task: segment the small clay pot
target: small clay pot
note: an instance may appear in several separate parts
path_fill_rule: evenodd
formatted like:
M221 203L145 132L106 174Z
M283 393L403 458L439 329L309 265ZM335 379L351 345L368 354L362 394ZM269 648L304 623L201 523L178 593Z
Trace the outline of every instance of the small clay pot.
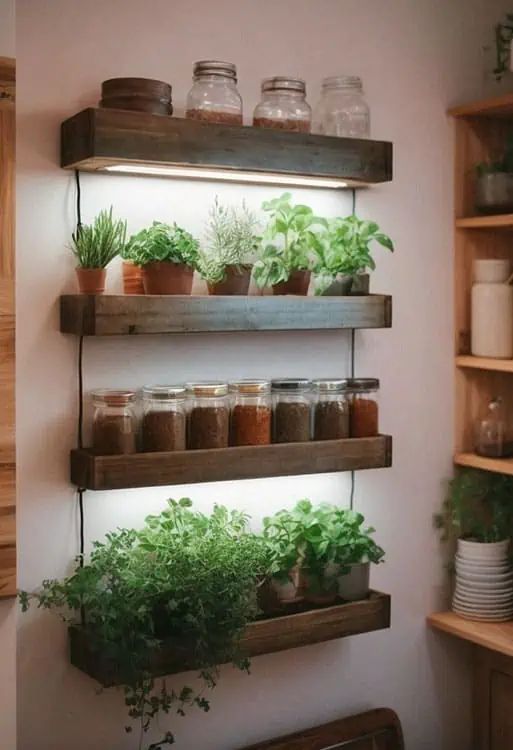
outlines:
M184 264L179 264L163 261L158 261L147 264L141 268L145 294L152 295L190 295L192 288L194 269Z
M252 265L228 265L225 269L225 279L217 283L207 283L208 291L209 295L232 295L247 296L251 279Z
M98 294L103 294L105 289L106 277L106 268L76 268L76 272L80 293L93 295Z
M122 264L123 286L124 294L129 295L142 295L145 293L144 288L141 268L132 263L124 260Z
M171 115L173 111L171 100L172 96L172 88L168 83L152 79L130 77L111 78L102 82L102 97L98 105L103 108L109 108L131 110L164 115Z
M305 296L307 295L310 281L310 270L297 270L292 272L289 278L286 282L281 282L272 286L273 295L296 295Z

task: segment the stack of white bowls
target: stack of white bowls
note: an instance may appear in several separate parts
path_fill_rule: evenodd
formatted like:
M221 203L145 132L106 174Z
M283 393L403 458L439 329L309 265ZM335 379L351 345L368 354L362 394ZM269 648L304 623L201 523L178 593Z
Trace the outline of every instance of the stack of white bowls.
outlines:
M454 611L467 619L494 622L513 620L513 572L509 557L509 540L493 543L481 543L459 539L455 560L456 572L456 583L452 606Z

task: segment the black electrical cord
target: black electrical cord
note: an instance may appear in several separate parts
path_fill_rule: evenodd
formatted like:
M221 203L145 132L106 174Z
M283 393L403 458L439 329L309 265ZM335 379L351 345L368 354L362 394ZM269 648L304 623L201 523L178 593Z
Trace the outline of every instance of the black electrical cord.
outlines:
M355 328L351 328L350 355L350 377L354 379L355 375ZM355 483L356 475L355 470L351 471L350 486L350 497L349 504L350 510L354 510ZM356 189L351 189L352 197L352 215L355 216L356 212Z
M81 191L80 174L79 170L75 170L76 197L76 236L78 236L82 229L81 204Z
M78 409L77 432L77 442L79 450L83 448L83 359L84 337L80 336L79 340L77 370L78 368ZM78 497L79 523L79 563L80 567L84 567L85 543L84 495L85 489L80 486L77 491ZM75 170L76 200L76 236L78 237L82 229L81 198L81 191L80 174L79 170ZM85 623L85 616L84 609L81 607L81 615L82 623Z

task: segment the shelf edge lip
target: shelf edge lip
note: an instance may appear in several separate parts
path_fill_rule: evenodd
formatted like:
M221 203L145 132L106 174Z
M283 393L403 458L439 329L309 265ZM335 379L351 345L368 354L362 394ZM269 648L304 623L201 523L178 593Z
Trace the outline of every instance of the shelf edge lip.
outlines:
M513 657L513 638L510 650L499 647L494 647L490 637L475 635L472 637L467 633L456 632L456 628L439 619L440 616L453 615L457 618L457 613L450 611L431 613L426 618L426 623L431 629L448 634L454 637L509 656ZM508 621L500 623L488 623L477 621L466 620L461 617L462 623L470 623L474 628L478 629L479 627L512 625L512 621Z
M507 359L497 359L485 357L479 357L471 355L457 355L455 358L455 363L458 368L463 369L475 369L487 371L491 371L509 373L513 374L513 360Z

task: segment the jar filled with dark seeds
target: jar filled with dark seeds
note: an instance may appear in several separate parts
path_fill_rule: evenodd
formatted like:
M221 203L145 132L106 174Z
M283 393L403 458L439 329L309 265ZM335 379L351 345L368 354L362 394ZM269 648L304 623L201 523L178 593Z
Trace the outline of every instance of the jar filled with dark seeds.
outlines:
M201 449L224 448L228 447L229 437L230 405L229 407L228 384L219 382L207 382L203 383L192 383L187 386L191 399L188 430L188 448L193 449Z
M145 386L142 391L143 407L142 430L142 448L144 452L171 451L180 451L186 449L186 386L157 386Z
M135 407L136 403L136 393L133 391L101 389L91 393L94 407L93 428L93 451L98 455L108 455L131 454L136 452L137 420Z
M273 442L278 443L303 442L310 440L311 432L311 422L310 381L306 379L287 379L272 380L271 384L273 399Z
M350 411L349 388L347 379L314 379L312 386L314 404L313 409L313 440L331 440L348 438L350 434Z

